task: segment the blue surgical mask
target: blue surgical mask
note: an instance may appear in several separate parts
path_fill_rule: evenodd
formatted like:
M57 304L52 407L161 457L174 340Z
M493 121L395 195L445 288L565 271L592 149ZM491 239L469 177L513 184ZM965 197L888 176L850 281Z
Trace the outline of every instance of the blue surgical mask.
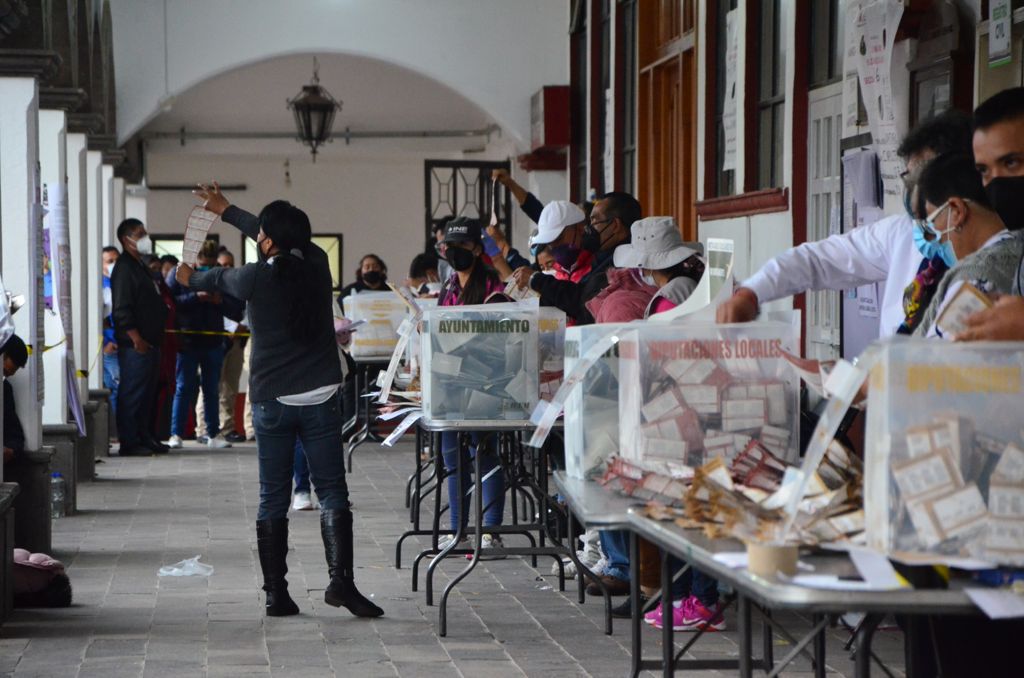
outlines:
M934 238L933 242L939 243L938 253L946 264L951 268L956 264L957 258L948 234L959 229L957 226L950 226L943 230L939 230L935 223L937 218L940 213L949 208L950 203L947 199L945 203L928 215L925 221L925 227L933 234ZM945 242L941 239L946 236Z
M915 246L925 259L930 260L939 255L941 248L941 244L937 238L930 240L926 239L925 229L920 222L915 220L913 228L913 239Z
M196 270L200 272L210 271L211 267L212 266L203 265L199 266L197 266Z

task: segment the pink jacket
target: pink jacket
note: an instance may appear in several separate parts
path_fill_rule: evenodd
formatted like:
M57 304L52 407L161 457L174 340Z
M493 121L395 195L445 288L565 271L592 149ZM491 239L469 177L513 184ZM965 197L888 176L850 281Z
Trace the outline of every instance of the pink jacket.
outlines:
M597 323L628 322L644 318L646 309L651 300L658 291L657 287L646 284L639 278L634 269L607 269L608 286L585 304Z

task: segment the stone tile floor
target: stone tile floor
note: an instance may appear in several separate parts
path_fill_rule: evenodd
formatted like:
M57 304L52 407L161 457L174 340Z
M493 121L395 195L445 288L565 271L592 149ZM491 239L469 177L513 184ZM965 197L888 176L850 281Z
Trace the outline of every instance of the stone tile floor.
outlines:
M55 521L54 554L66 563L74 589L74 606L59 610L17 610L0 631L0 674L7 676L66 676L116 678L134 676L444 676L622 676L628 674L630 637L626 620L616 620L614 636L604 636L600 599L577 605L574 584L560 594L549 560L539 560L537 570L519 558L483 563L457 589L450 602L448 638L437 637L437 608L425 605L423 592L411 592L409 562L426 541L407 540L402 570L393 568L394 541L409 526L402 492L414 458L411 442L388 449L368 444L359 449L349 484L356 511L356 583L387 611L379 620L359 620L322 602L326 574L316 512L291 513L290 589L303 612L298 617L270 619L263 616L253 527L258 495L255 449L251 443L220 451L192 445L162 458L109 458L97 468L98 480L79 487L79 514ZM158 578L158 568L198 554L216 570L210 578ZM736 633L729 631L703 637L690 654L699 657L736 657ZM891 630L876 635L875 652L897 675L902 675L902 635ZM828 634L829 675L850 675L853 665L842 646L849 634L839 627ZM660 633L645 625L645 655L660 656ZM809 620L790 613L776 615L794 632L810 627ZM800 658L783 676L812 675L809 661ZM442 566L441 586L465 564L454 559ZM777 638L775 657L786 655L788 644ZM701 672L701 676L731 675L736 672Z

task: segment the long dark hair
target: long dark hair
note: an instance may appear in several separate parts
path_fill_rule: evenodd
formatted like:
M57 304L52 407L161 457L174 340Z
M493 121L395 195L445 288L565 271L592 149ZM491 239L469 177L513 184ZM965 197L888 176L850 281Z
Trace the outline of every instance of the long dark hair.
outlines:
M284 288L289 325L292 338L299 342L308 343L323 325L326 317L327 308L320 308L318 295L314 293L318 283L316 272L305 259L311 245L311 227L308 217L303 211L286 201L276 200L264 207L259 216L262 229L278 249L272 267L274 280Z
M475 244L481 247L481 254L477 256L465 285L462 289L459 298L461 305L473 305L485 303L488 293L488 288L496 282L500 282L499 276L495 269L484 262L482 255L482 241Z

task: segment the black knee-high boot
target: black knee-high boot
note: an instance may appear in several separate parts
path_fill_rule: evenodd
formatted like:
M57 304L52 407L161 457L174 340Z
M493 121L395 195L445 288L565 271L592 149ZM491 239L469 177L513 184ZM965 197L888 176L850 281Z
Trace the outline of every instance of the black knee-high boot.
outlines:
M356 588L353 578L353 547L352 514L349 509L341 510L321 510L321 528L330 579L330 583L325 593L325 602L335 607L344 606L357 617L380 617L384 611L362 595Z
M298 614L299 608L289 595L285 576L287 572L286 558L288 549L288 518L257 521L257 539L258 553L264 581L263 589L266 593L266 615L271 616L288 616Z

